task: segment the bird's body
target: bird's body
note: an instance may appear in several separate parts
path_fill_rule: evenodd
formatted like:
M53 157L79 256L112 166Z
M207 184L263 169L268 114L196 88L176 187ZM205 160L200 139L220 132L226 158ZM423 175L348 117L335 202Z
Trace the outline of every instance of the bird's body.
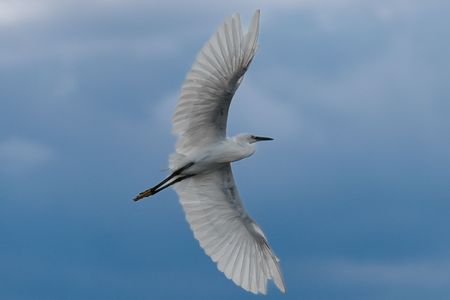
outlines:
M273 139L247 134L241 134L231 138L226 137L227 116L230 103L246 72L256 52L259 29L259 11L256 11L246 35L242 32L239 15L235 14L227 19L201 50L183 85L180 97L173 118L173 132L178 138L175 152L170 156L169 163L170 175L158 184L136 196L135 201L155 194L172 185L178 194L187 219L196 238L201 246L217 265L219 270L241 287L254 293L266 293L268 280L272 280L281 291L286 292L278 259L271 249L267 239L259 226L245 211L235 184L231 168L231 163L251 156L255 151L255 142Z
M255 152L255 145L247 142L239 135L232 138L227 138L205 146L193 148L191 151L183 155L177 154L173 155L170 161L170 170L173 172L192 162L194 164L190 167L182 171L181 174L187 175L198 174L211 171L219 167L225 163L229 163L249 157Z

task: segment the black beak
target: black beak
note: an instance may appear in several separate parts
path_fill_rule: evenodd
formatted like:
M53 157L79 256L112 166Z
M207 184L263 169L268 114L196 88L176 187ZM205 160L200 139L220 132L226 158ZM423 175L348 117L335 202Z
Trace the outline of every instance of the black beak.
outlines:
M273 138L267 137L256 136L253 138L257 141L268 141L273 140Z

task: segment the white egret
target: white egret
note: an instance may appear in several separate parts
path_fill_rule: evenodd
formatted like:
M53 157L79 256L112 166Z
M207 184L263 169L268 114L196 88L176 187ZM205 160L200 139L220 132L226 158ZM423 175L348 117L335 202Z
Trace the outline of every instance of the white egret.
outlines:
M231 100L256 52L259 32L259 9L254 15L247 33L242 32L239 14L227 18L223 24L204 46L198 55L183 85L173 118L173 133L178 137L175 153L170 156L169 163L171 175L153 187L136 196L135 201L153 195L166 188L173 185L178 195L188 221L196 239L222 272L235 283L248 291L265 294L267 290L267 281L272 280L281 291L286 292L278 259L270 247L268 241L261 228L244 210L233 176L230 163L251 156L255 151L255 142L273 139L247 134L241 134L230 138L226 137L227 116Z

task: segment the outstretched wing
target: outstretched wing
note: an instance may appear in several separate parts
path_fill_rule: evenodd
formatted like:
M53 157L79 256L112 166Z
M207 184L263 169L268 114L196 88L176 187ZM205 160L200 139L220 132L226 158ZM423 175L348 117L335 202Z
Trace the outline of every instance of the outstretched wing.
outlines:
M259 9L254 15L248 31L244 36L242 30L239 15L235 14L227 18L223 24L202 48L184 82L172 121L173 125L172 132L179 137L176 148L177 153L186 154L194 146L211 143L224 138L226 134L227 118L230 102L256 52L259 29Z
M225 276L246 290L256 293L265 294L267 289L267 280L272 280L281 291L286 292L279 264L279 260L271 249L262 230L244 210L234 181L230 164L226 163L220 168L210 173L197 175L173 185L178 194L187 219L194 234L201 246L217 265L219 270L224 272Z

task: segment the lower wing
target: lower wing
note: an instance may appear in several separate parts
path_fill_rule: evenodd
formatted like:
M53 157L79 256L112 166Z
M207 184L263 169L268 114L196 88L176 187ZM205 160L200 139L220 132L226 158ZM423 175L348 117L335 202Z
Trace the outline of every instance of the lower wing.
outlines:
M207 255L211 257L213 261L217 263L218 269L223 272L225 276L244 289L252 292L265 294L267 290L267 280L272 280L281 291L285 293L285 287L278 259L270 247L262 230L244 210L234 181L230 164L224 164L224 166L210 173L197 175L181 182L174 186L178 194L188 222L196 238Z

